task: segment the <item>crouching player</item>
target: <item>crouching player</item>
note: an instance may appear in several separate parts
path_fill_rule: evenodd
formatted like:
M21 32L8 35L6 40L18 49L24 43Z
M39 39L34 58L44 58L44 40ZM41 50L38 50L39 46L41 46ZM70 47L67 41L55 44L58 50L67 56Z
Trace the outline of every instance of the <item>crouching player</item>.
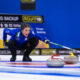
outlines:
M21 28L13 29L9 29L5 28L3 32L3 42L4 46L8 46L8 47L11 52L12 56L10 60L11 61L15 61L16 59L16 51L17 49L21 50L25 50L24 54L23 55L23 61L32 61L32 60L29 56L32 50L38 45L39 41L39 39L43 41L48 42L48 40L46 40L42 37L37 35L37 33L36 35L28 24L25 23L21 25ZM6 39L7 41L7 35L10 35L11 37L9 41L7 43Z

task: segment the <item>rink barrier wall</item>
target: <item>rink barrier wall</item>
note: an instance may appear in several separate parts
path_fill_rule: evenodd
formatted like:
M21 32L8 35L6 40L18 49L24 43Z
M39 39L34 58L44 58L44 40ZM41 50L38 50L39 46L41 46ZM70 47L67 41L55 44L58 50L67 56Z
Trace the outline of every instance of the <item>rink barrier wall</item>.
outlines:
M61 48L47 48L49 49L45 48L41 49L42 48L37 48L33 50L31 54L32 55L50 55L54 54L67 55L69 54L70 50L68 50ZM0 49L0 55L11 55L10 50L7 48L2 49L4 48ZM17 50L17 55L23 55L24 53L24 51L22 50ZM76 51L73 53L76 55L80 55L80 53L79 53ZM80 48L74 48L77 50L80 50Z

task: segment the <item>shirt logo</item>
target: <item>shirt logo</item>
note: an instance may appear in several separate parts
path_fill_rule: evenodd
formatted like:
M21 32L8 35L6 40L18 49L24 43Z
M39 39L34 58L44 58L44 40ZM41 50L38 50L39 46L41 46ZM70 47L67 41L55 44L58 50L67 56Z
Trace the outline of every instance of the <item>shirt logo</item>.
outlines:
M25 42L27 39L28 38L25 38Z

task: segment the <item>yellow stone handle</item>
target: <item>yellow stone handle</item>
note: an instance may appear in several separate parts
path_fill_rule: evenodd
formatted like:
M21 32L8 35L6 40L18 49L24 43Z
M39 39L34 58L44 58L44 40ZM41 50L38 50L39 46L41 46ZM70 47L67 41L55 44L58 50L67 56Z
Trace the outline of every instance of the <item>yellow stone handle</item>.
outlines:
M74 55L71 51L70 54L69 52L70 56L74 56Z

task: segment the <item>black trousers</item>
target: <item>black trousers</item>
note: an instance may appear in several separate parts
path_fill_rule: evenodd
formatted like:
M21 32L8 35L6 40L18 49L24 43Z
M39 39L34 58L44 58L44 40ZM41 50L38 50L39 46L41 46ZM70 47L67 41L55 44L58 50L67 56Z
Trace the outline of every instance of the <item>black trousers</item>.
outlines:
M28 40L23 44L20 46L18 46L16 42L12 40L11 39L8 43L8 47L11 52L12 56L16 57L16 50L25 50L24 54L24 58L25 57L29 56L32 50L36 47L39 42L39 39L35 37L32 38Z

